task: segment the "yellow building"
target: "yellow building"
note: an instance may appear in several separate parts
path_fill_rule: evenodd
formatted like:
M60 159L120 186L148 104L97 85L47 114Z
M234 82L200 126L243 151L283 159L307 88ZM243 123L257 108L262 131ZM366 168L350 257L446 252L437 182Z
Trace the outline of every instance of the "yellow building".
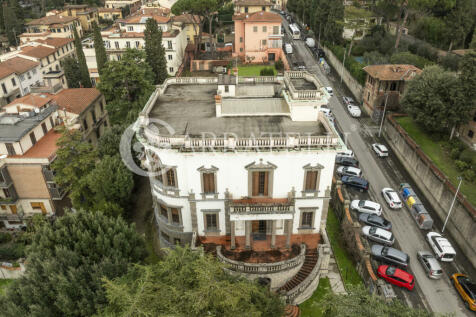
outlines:
M92 29L92 23L94 22L99 23L98 16L98 8L91 8L86 5L65 5L64 11L60 13L61 16L78 17L82 27L83 31L88 31Z
M183 30L185 33L187 40L188 43L194 43L194 40L196 36L198 36L199 32L198 25L200 20L200 16L193 16L190 14L182 14L184 15L174 16L172 18L172 22L175 24L182 24L183 26ZM195 21L195 27L193 22L193 21Z
M121 19L123 18L122 14L122 10L119 8L99 8L98 10L99 18L103 20L112 20Z
M52 16L47 16L37 19L35 19L27 23L26 26L27 31L25 36L30 33L33 38L35 34L41 33L45 34L49 37L64 38L73 38L73 27L76 27L79 36L82 37L83 33L82 28L80 21L78 17L67 16L57 15L50 15Z
M235 13L252 13L262 11L267 11L269 12L274 5L275 4L270 1L264 0L238 0L234 2Z

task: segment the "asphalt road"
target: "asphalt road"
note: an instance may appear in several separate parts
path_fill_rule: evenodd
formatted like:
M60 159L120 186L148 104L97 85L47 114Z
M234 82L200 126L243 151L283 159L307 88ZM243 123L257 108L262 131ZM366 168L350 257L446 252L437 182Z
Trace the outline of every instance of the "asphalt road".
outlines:
M389 157L384 159L378 158L371 149L370 144L377 142L377 135L379 126L372 122L369 118L355 119L350 116L341 102L343 95L349 95L346 91L345 85L341 84L334 72L327 78L318 65L316 60L302 40L293 40L294 51L292 61L303 61L310 72L316 74L323 85L333 87L334 95L329 102L329 107L334 114L339 129L347 145L353 150L359 161L364 176L370 183L370 191L366 194L350 191L354 199L370 199L379 203L383 206L385 218L392 222L393 226L392 230L397 241L396 247L410 255L410 262L409 271L413 273L416 278L416 287L411 293L394 286L395 293L411 307L425 308L430 311L442 313L454 313L458 316L474 316L474 314L465 308L462 301L449 280L449 275L461 270L461 266L456 263L442 263L445 274L440 280L429 279L416 256L417 251L424 250L432 251L425 239L425 231L420 230L413 219L405 208L395 211L388 208L380 193L382 188L387 187L398 189L400 182L411 182L397 158L391 153ZM287 30L287 22L282 20Z

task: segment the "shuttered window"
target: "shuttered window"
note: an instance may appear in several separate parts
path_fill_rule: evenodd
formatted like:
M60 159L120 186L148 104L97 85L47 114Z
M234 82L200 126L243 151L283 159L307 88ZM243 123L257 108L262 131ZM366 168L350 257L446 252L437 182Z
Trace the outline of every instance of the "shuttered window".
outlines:
M265 171L259 171L257 172L253 172L252 182L252 195L255 196L267 196L268 194L269 172Z
M306 191L313 191L317 190L316 186L317 184L317 180L318 172L316 171L306 171L306 175L305 188Z
M202 174L203 180L203 187L204 193L214 193L216 192L215 183L215 174L213 173L204 173Z

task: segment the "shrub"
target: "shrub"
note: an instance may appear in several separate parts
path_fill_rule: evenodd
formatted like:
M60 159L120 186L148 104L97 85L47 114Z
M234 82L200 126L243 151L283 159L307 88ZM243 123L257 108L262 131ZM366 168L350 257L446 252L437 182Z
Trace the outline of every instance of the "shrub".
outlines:
M425 66L433 64L431 61L420 56L414 54L410 52L398 52L400 53L396 53L391 56L390 61L393 64L410 64L418 67L419 68L423 69Z
M461 152L458 159L468 164L469 165L473 163L475 159L476 155L471 149L467 148Z
M464 171L463 174L464 179L470 182L474 182L476 179L476 175L475 171L471 169L468 169Z
M270 67L265 67L260 70L260 76L274 76L274 69Z
M438 59L439 64L440 64L446 69L452 71L458 71L460 59L460 57L454 54L448 54L445 56L440 56Z
M4 243L8 242L12 240L12 235L8 233L4 232L0 232L0 243Z
M415 28L414 33L416 37L429 42L435 45L440 46L445 45L444 40L445 33L447 27L443 19L429 16L419 19Z
M455 160L458 159L461 153L461 150L457 148L451 148L450 151L450 157Z
M25 246L22 244L8 244L10 245L6 245L0 246L0 260L14 260L25 256Z
M463 171L467 169L468 168L468 164L465 162L460 160L456 160L455 163L456 168L460 171Z
M354 56L360 56L365 55L363 54L367 52L367 50L364 46L360 45L355 45L354 43L351 54Z
M284 70L284 64L282 60L277 60L279 61L276 61L274 65L276 70L280 72Z

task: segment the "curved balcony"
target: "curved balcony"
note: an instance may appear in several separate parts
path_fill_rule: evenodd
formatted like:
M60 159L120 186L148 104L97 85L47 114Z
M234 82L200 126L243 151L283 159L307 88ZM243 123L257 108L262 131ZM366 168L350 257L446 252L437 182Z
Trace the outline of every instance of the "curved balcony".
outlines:
M277 262L269 263L249 263L241 261L232 260L223 255L222 250L222 246L218 245L216 248L217 254L217 258L222 262L228 265L230 270L241 273L254 274L266 274L275 273L288 270L294 268L303 264L305 259L306 249L306 245L302 244L300 249L300 253L296 256L292 258Z

